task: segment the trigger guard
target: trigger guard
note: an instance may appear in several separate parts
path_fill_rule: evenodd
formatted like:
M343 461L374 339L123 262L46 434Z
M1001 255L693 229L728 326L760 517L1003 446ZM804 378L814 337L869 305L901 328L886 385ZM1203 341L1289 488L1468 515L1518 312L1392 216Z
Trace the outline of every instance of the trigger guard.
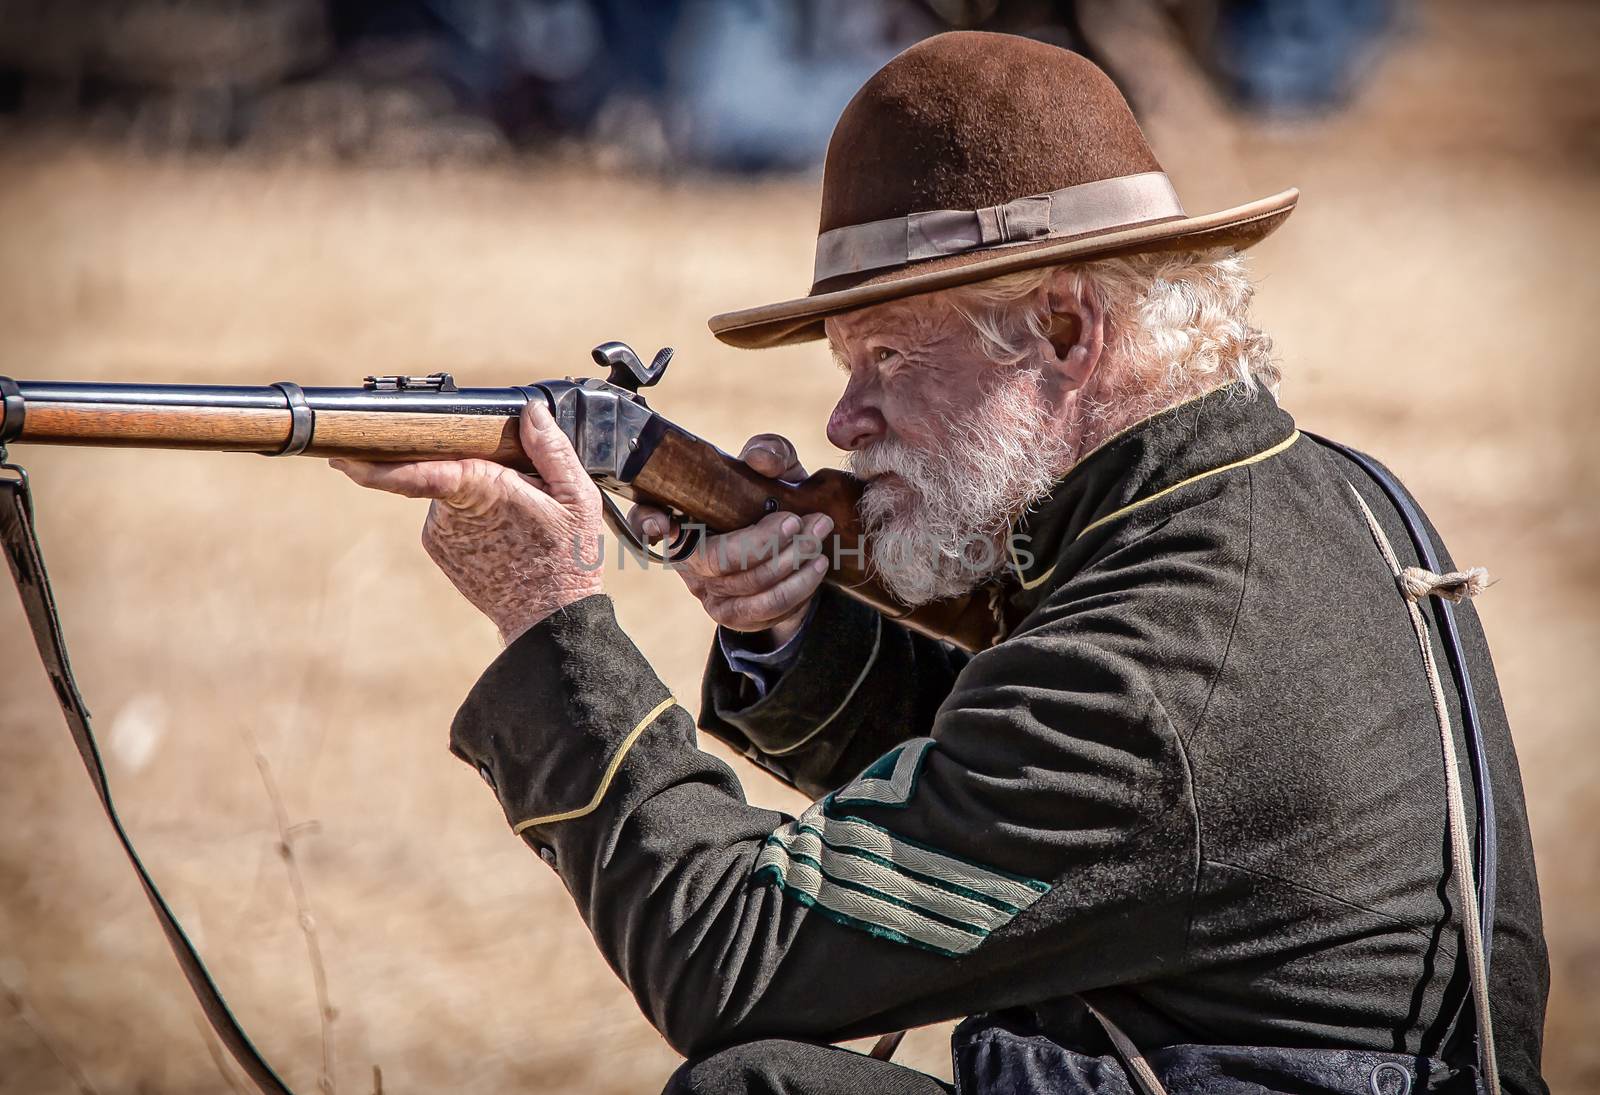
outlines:
M704 529L702 525L690 525L680 524L679 534L667 548L667 553L657 552L634 532L610 494L603 490L600 494L603 518L615 534L626 541L634 550L653 562L661 564L673 564L689 557L700 544Z
M704 526L696 523L680 524L679 536L666 548L666 558L673 563L680 562L690 557L701 544L704 533Z

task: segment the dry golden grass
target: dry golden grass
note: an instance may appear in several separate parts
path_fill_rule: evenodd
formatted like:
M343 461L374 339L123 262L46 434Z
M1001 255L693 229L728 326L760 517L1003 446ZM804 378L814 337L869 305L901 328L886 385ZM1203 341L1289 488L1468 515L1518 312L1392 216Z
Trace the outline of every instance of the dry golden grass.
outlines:
M296 1089L315 1090L321 1058L316 1000L273 813L252 755L252 732L279 783L297 849L327 968L340 1091L368 1091L377 1064L387 1091L655 1091L676 1062L599 959L557 879L508 834L492 797L443 747L452 710L497 648L492 634L418 551L419 506L356 490L317 462L147 452L18 450L31 466L62 610L127 824L248 1029ZM1260 311L1285 360L1285 402L1302 422L1378 453L1409 480L1464 563L1486 565L1502 580L1481 602L1522 758L1540 862L1554 974L1547 1063L1556 1090L1600 1089L1597 801L1597 463L1595 211L1595 12L1574 7L1473 6L1462 19L1429 9L1352 113L1298 131L1240 126L1191 93L1169 91L1152 104L1151 135L1194 210L1298 183L1307 197L1286 231L1259 250ZM800 290L809 266L814 183L649 183L566 172L312 169L237 162L143 162L76 148L20 147L0 159L0 371L21 377L356 384L366 372L447 369L476 384L506 384L586 369L588 347L607 338L680 349L656 406L727 447L760 428L789 433L814 465L835 459L820 431L839 379L816 347L749 355L717 346L702 325L706 314ZM9 594L0 600L0 1091L226 1091L177 970L93 801ZM672 578L631 572L608 577L625 625L679 696L693 698L710 629ZM948 1073L941 1031L914 1034L906 1060ZM753 797L786 808L795 799L743 765Z

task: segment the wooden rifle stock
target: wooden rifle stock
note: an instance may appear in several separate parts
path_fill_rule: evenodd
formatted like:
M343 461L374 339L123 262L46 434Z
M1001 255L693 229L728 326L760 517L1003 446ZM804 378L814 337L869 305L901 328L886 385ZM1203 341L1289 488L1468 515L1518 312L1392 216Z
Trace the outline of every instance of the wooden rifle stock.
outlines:
M893 597L870 572L870 548L863 534L857 507L864 483L843 471L827 468L795 483L765 478L744 463L695 436L672 426L634 481L638 498L662 504L706 525L711 531L726 531L751 525L770 512L786 511L802 515L821 513L831 518L834 528L821 552L831 562L826 580L885 614L923 633L972 651L985 649L998 639L998 626L986 586L961 597L908 608Z
M716 534L743 528L776 511L828 514L835 528L820 552L830 561L827 581L885 614L925 634L976 652L999 638L988 586L954 599L909 608L896 600L874 576L857 511L862 483L846 473L828 468L798 482L773 480L647 408L634 392L597 380L564 380L511 388L458 389L447 375L369 378L367 388L301 388L291 384L255 387L14 382L0 377L5 413L0 422L0 442L251 452L391 462L477 458L531 471L518 436L517 414L530 398L545 398L599 485L617 495L666 508Z

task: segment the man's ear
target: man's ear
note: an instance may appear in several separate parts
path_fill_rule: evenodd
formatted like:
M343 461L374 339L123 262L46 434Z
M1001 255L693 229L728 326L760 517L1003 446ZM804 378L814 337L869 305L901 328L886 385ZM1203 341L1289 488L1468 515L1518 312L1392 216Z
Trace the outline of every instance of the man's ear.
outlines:
M1042 288L1045 298L1043 303L1048 313L1047 335L1049 346L1047 369L1066 391L1083 388L1098 367L1104 350L1105 322L1103 309L1095 290L1069 266L1056 270Z

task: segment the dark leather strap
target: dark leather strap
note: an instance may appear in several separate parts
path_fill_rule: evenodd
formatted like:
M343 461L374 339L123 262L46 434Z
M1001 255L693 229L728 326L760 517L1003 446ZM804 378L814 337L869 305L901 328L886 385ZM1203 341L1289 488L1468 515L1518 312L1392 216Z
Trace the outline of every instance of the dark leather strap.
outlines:
M1486 972L1492 957L1498 859L1493 788L1474 690L1451 602L1435 596L1429 600L1460 701L1465 744L1470 764L1477 817L1476 829L1475 870ZM1368 475L1393 505L1404 524L1421 564L1435 573L1444 571L1424 520L1407 492L1390 473L1366 454L1316 434L1306 433L1314 441L1352 461ZM1470 1033L1475 1038L1476 1024L1469 987L1462 995L1451 1043L1458 1046Z
M1497 846L1493 790L1474 692L1451 602L1440 598L1430 598L1448 661L1460 699L1465 742L1471 765L1477 814L1475 869L1486 955L1492 950L1497 862ZM1346 456L1364 470L1386 495L1400 515L1423 566L1436 573L1445 570L1415 504L1393 476L1365 454L1322 437L1308 434L1317 442Z
M115 810L87 710L73 678L65 643L33 522L32 500L26 475L20 467L4 463L5 450L0 444L0 536L36 645L73 739L107 817L135 872L183 973L216 1034L260 1091L272 1095L290 1095L290 1091L256 1050L232 1014L201 959L138 856Z

